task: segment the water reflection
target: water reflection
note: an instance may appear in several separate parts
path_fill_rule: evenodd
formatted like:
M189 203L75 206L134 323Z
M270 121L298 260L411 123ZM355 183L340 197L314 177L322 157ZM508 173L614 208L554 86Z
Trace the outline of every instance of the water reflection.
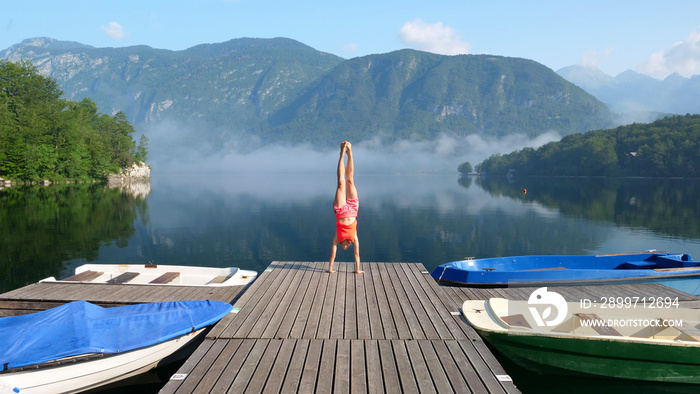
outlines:
M149 191L137 195L96 185L58 185L0 190L0 251L1 285L5 291L49 276L66 277L74 267L87 261L110 263L148 263L211 266L233 266L261 271L273 261L327 261L334 229L331 207L336 175L332 174L220 175L185 177L155 173ZM530 254L571 254L631 252L648 249L669 250L700 255L700 230L696 219L700 213L699 184L696 180L530 178L521 180L462 178L452 175L357 175L356 180L361 202L358 230L363 261L422 262L429 271L439 264L469 256L484 257ZM340 251L337 261L352 261L352 252Z
M60 272L65 261L76 259L95 260L99 259L101 247L112 244L127 248L130 239L134 234L134 222L138 214L147 210L147 201L116 189L111 189L98 184L69 185L61 184L47 187L39 186L23 186L0 189L0 290L4 291L13 289Z
M617 225L651 230L662 235L692 239L700 239L700 223L697 219L700 212L700 179L597 178L526 178L509 180L503 177L478 179L477 184L493 196L507 196L513 198L523 198L535 202L569 217L576 217L597 221L609 222ZM526 196L519 195L522 188L526 188L528 192Z

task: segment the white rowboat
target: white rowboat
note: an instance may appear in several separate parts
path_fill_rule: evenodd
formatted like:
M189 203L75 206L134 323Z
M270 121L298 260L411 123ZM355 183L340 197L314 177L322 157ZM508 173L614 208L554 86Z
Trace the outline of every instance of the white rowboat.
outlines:
M73 276L58 281L53 277L44 279L40 282L83 283L103 283L149 285L205 286L219 287L224 286L244 286L248 284L257 276L257 272L233 267L224 268L149 264L144 265L128 264L85 264L76 268Z

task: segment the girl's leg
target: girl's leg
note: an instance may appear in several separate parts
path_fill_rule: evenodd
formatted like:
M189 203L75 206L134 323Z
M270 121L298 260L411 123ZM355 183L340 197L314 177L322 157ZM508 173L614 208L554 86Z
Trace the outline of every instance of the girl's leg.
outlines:
M337 169L337 187L333 205L339 207L345 205L346 201L346 181L345 176L346 173L344 161L344 157L347 147L346 142L341 143L340 155L338 164Z
M358 199L358 195L357 190L354 183L354 164L352 152L350 143L346 141L346 150L348 157L347 167L345 170L346 174L347 192L347 199Z

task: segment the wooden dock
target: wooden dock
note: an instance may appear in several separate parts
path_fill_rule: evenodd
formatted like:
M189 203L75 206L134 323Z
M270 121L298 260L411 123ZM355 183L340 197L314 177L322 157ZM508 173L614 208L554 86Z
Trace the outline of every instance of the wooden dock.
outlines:
M396 263L363 263L364 275L354 275L350 263L340 263L336 274L326 274L327 263L289 262L274 262L233 305L239 312L226 317L216 325L200 347L164 387L160 393L276 392L325 393L397 392L516 393L517 389L485 344L459 313L459 305L446 295L420 264Z
M214 287L165 285L155 286L147 285L70 283L51 282L40 282L0 294L0 317L31 313L55 307L73 301L84 300L105 307L139 303L192 300L213 300L234 303L248 286Z
M23 314L52 307L74 300L85 300L105 306L158 301L211 299L233 303L234 311L214 326L202 344L162 388L161 393L242 393L246 392L285 393L375 393L396 392L419 393L519 393L518 389L486 345L459 312L464 300L497 297L527 300L533 288L481 289L439 286L420 263L363 263L364 275L353 274L351 263L338 263L338 273L326 274L327 262L274 262L248 287L145 286L122 284L87 284L37 283L0 295L0 315ZM612 286L577 286L552 288L571 301L618 296L678 296L680 301L698 301L697 297L660 285L616 285Z

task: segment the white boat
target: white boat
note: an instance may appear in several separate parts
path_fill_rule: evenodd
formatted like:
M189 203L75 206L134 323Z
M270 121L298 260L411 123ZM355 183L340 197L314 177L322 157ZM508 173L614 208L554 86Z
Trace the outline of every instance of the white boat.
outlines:
M681 307L677 300L669 297L614 297L603 303L584 301L568 304L558 293L549 291L544 287L536 290L528 301L516 301L497 298L486 300L465 301L462 308L465 318L494 348L520 366L542 374L571 375L586 375L622 379L663 382L700 384L700 310Z
M6 375L0 374L0 393L12 393L14 389L19 389L18 393L74 393L88 390L132 377L148 371L161 365L161 361L166 358L173 362L186 358L188 353L172 357L181 349L188 345L191 341L197 342L198 337L205 329L200 330L175 339L142 349L103 357L90 359L90 356L80 357L71 357L55 361L55 366L47 365L13 372Z
M244 270L234 267L228 267L224 268L149 264L144 265L130 264L85 264L76 268L73 276L58 281L53 277L41 280L41 282L84 283L104 283L150 285L204 286L218 287L223 286L245 286L258 276L256 271Z
M0 359L3 369L0 373L0 393L72 393L84 391L126 379L162 365L185 358L192 352L207 328L230 312L231 304L214 301L182 301L132 305L110 308L104 308L82 301L76 301L56 308L28 315L0 318Z

